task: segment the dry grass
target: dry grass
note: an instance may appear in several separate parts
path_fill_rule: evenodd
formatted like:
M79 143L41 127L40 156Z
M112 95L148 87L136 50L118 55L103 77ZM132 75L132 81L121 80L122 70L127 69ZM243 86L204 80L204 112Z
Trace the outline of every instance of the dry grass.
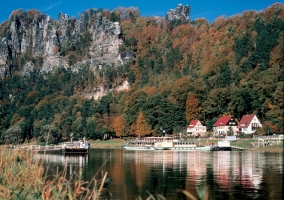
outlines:
M95 179L97 173L90 182L82 181L82 169L78 169L79 173L73 173L69 179L66 178L66 168L61 172L59 172L51 179L45 175L43 164L39 159L33 159L33 152L22 150L18 151L5 148L1 148L0 151L0 199L44 199L48 200L57 199L77 199L94 200L98 199L103 189L103 186L107 176L106 172L100 181Z
M38 194L40 194L41 184L43 180L42 178L43 176L44 170L41 164L33 161L31 152L21 151L14 151L10 149L1 148L0 153L0 172L1 176L0 183L0 199L17 199L22 198L26 199L33 198Z

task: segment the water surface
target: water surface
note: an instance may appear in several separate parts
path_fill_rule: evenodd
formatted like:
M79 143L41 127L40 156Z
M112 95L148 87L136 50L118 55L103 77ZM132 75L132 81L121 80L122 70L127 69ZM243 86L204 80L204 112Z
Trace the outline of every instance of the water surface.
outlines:
M49 155L38 154L36 158L41 158L45 160L45 165L49 167L49 175L56 173L57 166L61 171L66 165L69 176L81 167L83 170L83 179L87 181L91 180L97 172L108 172L108 176L113 180L106 187L107 191L103 194L102 199L131 200L140 198L145 200L150 194L154 195L159 194L169 200L178 200L187 199L185 195L180 192L180 190L185 190L197 197L197 191L198 187L202 191L207 191L210 199L261 199L278 200L283 199L283 153L264 153L248 151L226 151L212 152L190 151L186 152L178 151L138 151L118 149L91 149L87 156L66 156L59 154L47 154ZM97 179L101 177L101 173L99 173Z

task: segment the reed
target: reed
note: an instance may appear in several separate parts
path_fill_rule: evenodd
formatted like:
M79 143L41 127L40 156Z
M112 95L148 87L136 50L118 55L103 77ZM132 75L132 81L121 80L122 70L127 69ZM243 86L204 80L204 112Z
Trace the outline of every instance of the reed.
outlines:
M0 199L43 199L47 200L60 199L66 199L73 200L77 199L90 200L97 200L104 188L103 187L107 177L107 173L104 173L101 179L97 180L95 178L98 173L93 177L92 181L88 182L82 180L82 169L80 168L78 172L74 172L68 179L66 173L66 168L60 172L57 169L57 173L52 177L48 177L46 174L47 169L44 169L43 164L39 159L33 159L34 152L27 150L15 150L4 148L0 148Z

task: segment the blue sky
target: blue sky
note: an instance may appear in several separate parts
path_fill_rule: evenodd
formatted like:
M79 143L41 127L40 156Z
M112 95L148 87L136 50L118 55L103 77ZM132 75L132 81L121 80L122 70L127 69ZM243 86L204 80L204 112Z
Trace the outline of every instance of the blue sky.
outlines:
M277 2L282 3L283 5L283 0L224 0L217 1L209 0L165 0L161 1L155 0L143 0L139 1L135 0L130 1L122 0L117 1L113 0L45 0L47 1L39 0L6 0L1 2L0 13L0 23L8 19L12 11L21 8L25 10L36 9L50 16L57 21L60 10L64 14L68 14L70 17L75 16L77 19L79 14L90 8L99 8L112 10L120 6L125 7L132 7L130 6L138 7L141 16L161 16L165 17L168 10L175 8L180 3L183 5L190 5L191 9L190 15L190 19L193 20L201 17L207 19L211 24L217 17L224 16L229 17L236 14L240 14L244 11L249 10L260 11Z

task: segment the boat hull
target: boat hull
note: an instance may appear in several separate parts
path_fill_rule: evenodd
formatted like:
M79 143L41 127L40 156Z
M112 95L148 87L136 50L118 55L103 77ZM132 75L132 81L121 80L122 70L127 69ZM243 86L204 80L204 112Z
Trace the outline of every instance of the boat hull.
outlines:
M126 150L156 150L152 147L146 146L124 146L122 147Z
M212 150L213 151L230 151L233 149L230 147L223 147L215 146L217 147L213 147Z
M66 148L62 151L66 154L79 154L77 153L82 154L87 154L89 149L77 148Z
M203 147L173 147L168 150L179 151L210 151L212 150L210 146L207 147L208 146Z

